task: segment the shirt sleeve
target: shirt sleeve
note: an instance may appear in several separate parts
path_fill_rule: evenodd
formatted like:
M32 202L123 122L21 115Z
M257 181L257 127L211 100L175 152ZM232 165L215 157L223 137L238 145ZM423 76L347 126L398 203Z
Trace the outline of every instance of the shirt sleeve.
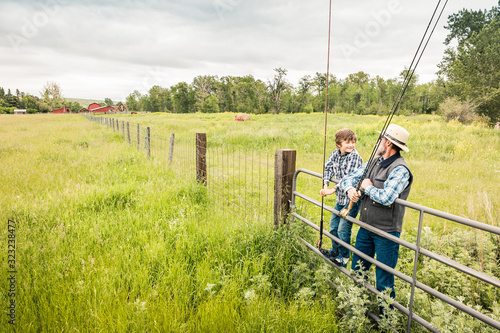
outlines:
M401 165L394 168L389 175L387 179L384 183L384 188L382 189L377 188L374 186L368 186L365 190L365 194L369 195L372 200L377 202L383 205L388 206L392 204L409 184L410 174L407 168Z
M352 155L351 161L350 161L348 170L347 175L350 174L355 171L363 164L362 159L358 153Z
M339 184L341 189L345 192L346 192L350 189L356 187L366 167L366 163L348 175L343 178Z
M325 164L323 182L324 184L329 185L329 182L334 172L334 155L335 151L333 151Z

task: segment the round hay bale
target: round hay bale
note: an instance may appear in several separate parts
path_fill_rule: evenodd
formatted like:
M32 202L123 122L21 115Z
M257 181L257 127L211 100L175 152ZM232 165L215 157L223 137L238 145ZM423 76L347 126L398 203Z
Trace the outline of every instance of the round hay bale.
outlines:
M236 115L234 120L237 121L247 121L251 120L251 118L249 114L243 113L239 113L241 114Z

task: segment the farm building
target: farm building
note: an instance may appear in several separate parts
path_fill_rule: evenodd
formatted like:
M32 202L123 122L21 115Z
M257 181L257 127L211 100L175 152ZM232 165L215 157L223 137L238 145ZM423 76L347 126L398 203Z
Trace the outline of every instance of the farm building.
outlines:
M110 111L114 111L112 109L115 107L111 106L106 106L90 109L90 105L89 107L89 111L93 113L105 113Z
M27 112L27 110L25 109L14 109L14 114L26 114Z
M89 103L88 110L91 111L95 109L101 108L101 105L97 103L91 103L90 105Z
M52 113L57 114L68 113L70 112L70 108L68 107L63 107L65 108L60 108L52 111Z
M89 111L89 109L85 108L83 108L79 110L79 113L88 113Z
M116 112L122 112L127 111L127 108L125 104L121 103L120 105L114 107L113 111Z

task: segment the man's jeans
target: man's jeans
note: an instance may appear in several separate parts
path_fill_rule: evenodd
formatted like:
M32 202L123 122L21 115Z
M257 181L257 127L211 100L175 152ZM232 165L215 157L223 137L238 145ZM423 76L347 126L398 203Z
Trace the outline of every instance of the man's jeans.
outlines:
M351 244L351 235L352 223L341 217L333 214L330 222L330 234L338 238L346 243ZM350 251L344 247L332 240L332 254L338 253L347 258L350 256ZM360 207L360 200L359 202L354 203L351 210L348 215L354 218L356 217L359 211ZM335 204L334 209L340 212L344 208L348 208L349 204L343 205Z
M363 228L360 228L356 237L355 248L373 258L376 255L377 260L392 268L395 268L398 260L399 248L399 244L378 235ZM378 267L376 267L376 287L378 291L382 292L387 288L392 289L390 296L395 299L394 279L394 275L389 273ZM367 270L371 267L371 263L361 258L357 254L353 254L351 269L355 270L359 270L358 261L359 260L362 266L363 270ZM390 234L399 238L400 233L396 232L391 232Z

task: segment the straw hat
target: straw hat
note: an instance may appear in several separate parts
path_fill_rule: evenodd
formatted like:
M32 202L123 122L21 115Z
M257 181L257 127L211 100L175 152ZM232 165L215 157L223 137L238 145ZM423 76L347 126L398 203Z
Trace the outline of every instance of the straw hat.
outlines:
M389 125L386 129L382 135L391 142L406 152L409 152L409 148L406 145L409 135L408 131L407 131L402 127L398 125L394 124L389 124ZM380 133L382 132L378 131L376 132Z

